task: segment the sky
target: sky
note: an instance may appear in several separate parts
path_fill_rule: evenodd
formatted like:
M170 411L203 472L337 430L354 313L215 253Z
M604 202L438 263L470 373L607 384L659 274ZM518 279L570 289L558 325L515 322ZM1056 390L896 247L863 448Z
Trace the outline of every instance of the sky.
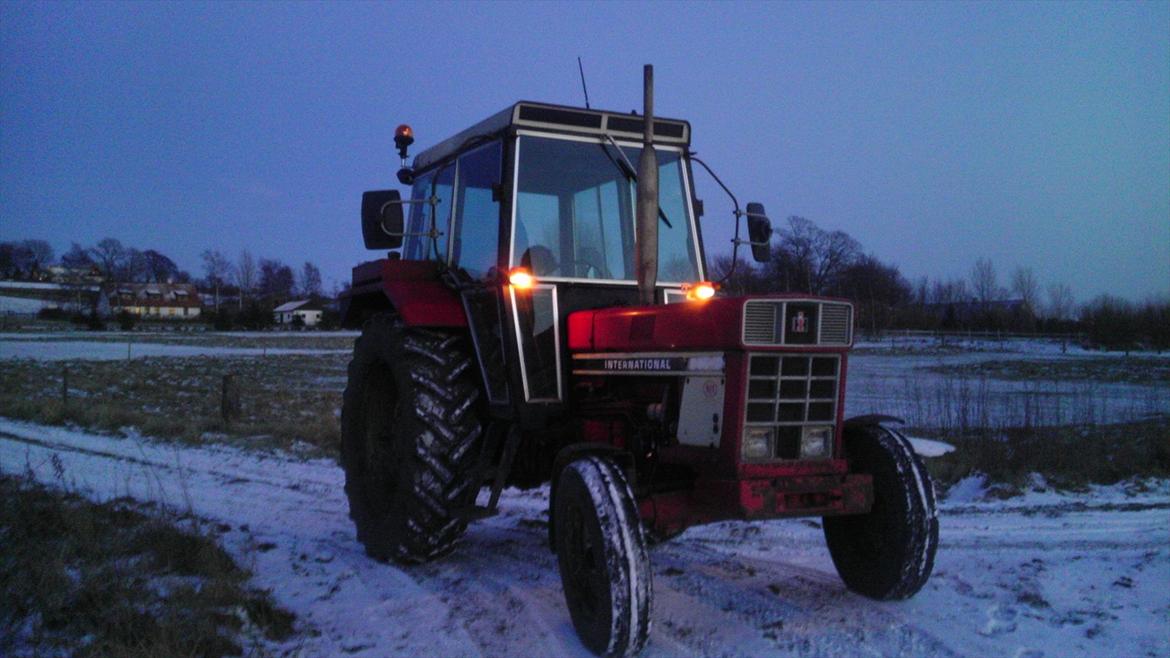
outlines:
M378 256L362 247L359 222L361 192L396 186L392 131L399 122L414 126L417 153L520 99L582 105L576 57L581 56L594 108L640 111L642 64L655 65L656 113L692 122L692 146L742 200L762 201L777 226L793 214L853 235L869 253L898 265L907 279L968 277L977 258L990 258L1005 286L1014 267L1032 267L1040 284L1067 283L1081 302L1107 292L1137 301L1170 293L1170 2L1126 3L386 3L0 3L0 240L45 239L61 254L74 242L90 246L105 237L163 252L198 277L201 251L215 248L233 257L242 249L298 266L308 259L321 267L327 285L348 279L352 264ZM733 223L729 203L705 174L696 171L698 195L707 203L702 230L709 253L727 252Z

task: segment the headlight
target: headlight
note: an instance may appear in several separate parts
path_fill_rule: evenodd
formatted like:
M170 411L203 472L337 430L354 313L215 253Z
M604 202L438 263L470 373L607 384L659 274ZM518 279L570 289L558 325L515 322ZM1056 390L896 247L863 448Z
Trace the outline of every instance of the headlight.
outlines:
M771 429L755 428L750 428L745 431L743 438L742 451L745 460L760 460L772 458L773 452L772 446L773 440L773 433Z
M831 457L832 441L832 427L803 427L801 439L801 459L824 459Z

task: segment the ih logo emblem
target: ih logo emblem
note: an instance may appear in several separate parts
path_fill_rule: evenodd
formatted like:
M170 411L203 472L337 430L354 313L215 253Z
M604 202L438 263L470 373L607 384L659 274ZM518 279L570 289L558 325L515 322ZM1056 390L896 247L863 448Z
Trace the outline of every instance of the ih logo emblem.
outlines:
M795 333L807 333L808 329L807 324L807 317L803 311L798 311L792 322L792 331Z

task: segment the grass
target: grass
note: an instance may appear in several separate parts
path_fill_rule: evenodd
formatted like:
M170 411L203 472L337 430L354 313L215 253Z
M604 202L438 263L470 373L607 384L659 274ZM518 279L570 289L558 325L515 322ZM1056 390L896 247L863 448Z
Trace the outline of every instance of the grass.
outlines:
M59 342L82 341L130 345L133 353L134 346L140 343L210 347L222 347L260 349L296 349L351 350L356 335L321 335L311 330L299 333L283 332L262 332L229 334L203 331L200 325L196 325L197 330L187 331L88 332L67 329L55 334L30 333L26 336L10 337L6 340L17 340L23 342Z
M237 566L212 538L196 530L183 530L141 512L132 504L121 500L97 505L72 495L57 493L0 473L0 655L149 656L215 656L265 653L263 640L280 641L292 635L294 616L276 606L267 593L247 587L248 573Z
M209 442L230 443L246 447L281 448L317 455L335 455L339 441L339 413L348 354L321 354L259 357L198 357L133 359L126 361L96 361L48 362L25 360L0 362L0 377L5 382L0 392L0 415L52 425L72 424L91 430L115 432L132 427L144 435L196 444ZM231 373L239 389L240 413L226 421L221 417L221 393L224 376ZM62 382L68 368L69 398L63 401Z
M982 474L995 484L1001 496L1015 495L1025 489L1033 473L1042 475L1051 486L1067 490L1084 490L1091 484L1106 485L1138 478L1170 478L1170 423L1166 417L1148 420L1110 425L1070 425L1050 427L1018 427L995 430L985 429L965 435L940 437L957 447L955 451L939 457L926 460L927 467L937 482L945 488L968 476ZM915 430L914 434L929 435L930 430Z

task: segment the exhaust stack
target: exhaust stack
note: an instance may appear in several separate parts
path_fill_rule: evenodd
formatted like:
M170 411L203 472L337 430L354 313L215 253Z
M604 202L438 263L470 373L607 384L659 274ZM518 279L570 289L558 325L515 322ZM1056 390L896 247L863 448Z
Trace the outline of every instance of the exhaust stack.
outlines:
M636 269L640 305L654 305L658 268L658 241L659 181L656 154L653 147L653 65L644 65L644 127L643 146L638 166L637 178L636 233L637 262Z

